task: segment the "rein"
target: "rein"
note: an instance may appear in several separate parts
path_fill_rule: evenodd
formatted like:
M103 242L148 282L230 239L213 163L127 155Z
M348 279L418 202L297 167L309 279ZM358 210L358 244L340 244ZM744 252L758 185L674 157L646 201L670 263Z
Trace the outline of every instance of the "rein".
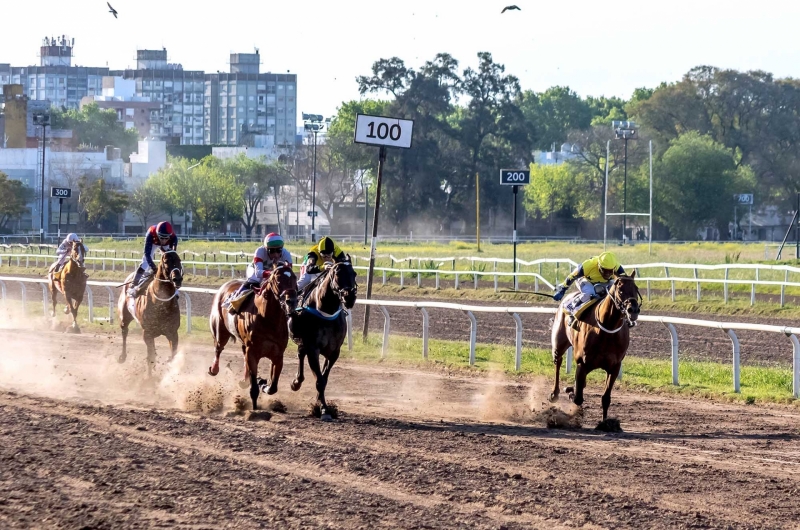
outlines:
M624 306L625 302L632 300L643 300L638 288L634 284L636 291L637 297L632 297L623 301L617 297L619 291L615 286L614 291L614 295L608 295L611 300L613 305L622 315L622 323L616 330L610 330L603 326L597 313L600 308L599 305L595 310L595 319L598 327L603 331L610 334L616 334L624 328L626 324L630 327L636 326L637 322L632 322Z

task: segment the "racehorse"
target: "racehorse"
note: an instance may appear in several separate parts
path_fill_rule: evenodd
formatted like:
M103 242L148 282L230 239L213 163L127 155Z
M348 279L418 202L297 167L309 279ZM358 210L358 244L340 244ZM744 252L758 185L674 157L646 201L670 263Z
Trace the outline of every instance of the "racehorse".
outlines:
M176 251L172 250L163 253L154 276L144 293L133 299L127 295L127 286L132 282L135 272L128 276L118 300L118 310L122 335L122 352L118 359L119 364L126 361L126 345L129 323L135 319L143 331L142 336L147 348L148 376L150 376L155 362L155 338L164 335L169 342L171 353L170 360L176 355L178 347L178 330L180 326L180 311L178 301L179 289L182 285L183 271L180 258Z
M48 286L52 304L51 317L55 317L58 291L64 295L66 302L64 314L72 313L73 321L71 328L66 329L76 333L81 333L77 321L77 313L85 292L87 279L85 274L84 259L85 248L81 242L73 241L68 260L59 272L54 272L55 263L48 273Z
M238 290L243 280L231 280L220 287L213 300L210 319L210 326L215 345L215 359L208 371L209 375L216 376L219 371L219 360L221 352L230 339L241 341L244 358L245 380L249 379L253 410L257 410L257 402L260 390L269 395L277 393L279 379L283 366L283 357L288 341L287 317L294 311L297 303L297 279L289 264L281 262L273 270L269 278L263 281L258 292L243 303L237 314L230 314L222 304L230 294ZM257 377L259 360L266 357L271 361L272 365L269 382Z
M566 312L560 308L554 321L551 335L552 353L555 366L555 382L549 401L557 401L560 392L559 377L563 354L571 345L576 364L575 379L575 387L568 387L566 391L574 403L579 406L585 401L583 394L588 373L596 369L603 369L607 374L602 400L603 421L607 421L607 415L611 400L611 393L630 342L629 329L639 317L641 296L635 282L635 269L629 276L623 275L617 276L607 295L594 309L590 308L579 317L579 330L575 331L566 324Z
M294 314L289 321L289 328L292 339L298 346L299 361L297 375L291 386L292 391L300 390L304 379L304 358L308 357L308 364L316 379L317 400L320 407L321 418L324 422L332 420L325 397L325 391L331 370L340 355L340 350L346 336L347 328L346 311L354 306L357 295L356 273L351 264L349 255L345 261L338 263L329 268L315 280L304 307ZM320 369L319 357L321 353L325 358L324 366Z

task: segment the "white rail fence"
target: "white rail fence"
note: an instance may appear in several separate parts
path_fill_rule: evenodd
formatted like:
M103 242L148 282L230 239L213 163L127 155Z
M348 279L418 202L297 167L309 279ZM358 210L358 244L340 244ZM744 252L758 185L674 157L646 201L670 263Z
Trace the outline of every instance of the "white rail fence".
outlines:
M462 311L470 321L469 350L469 364L474 365L476 361L477 327L476 313L500 313L509 315L515 322L515 370L520 371L522 359L523 327L520 314L555 314L556 307L508 307L478 306L439 302L419 302L376 300L357 300L357 304L377 306L384 317L384 326L381 356L385 357L388 353L391 324L391 317L387 308L398 307L419 309L422 319L422 357L427 361L429 348L429 309L437 309ZM794 398L800 398L800 328L746 323L720 322L705 320L660 316L640 315L639 320L643 322L661 323L669 333L671 342L671 363L672 385L679 386L679 340L676 326L688 326L718 329L730 338L732 346L732 376L734 392L739 393L741 389L740 380L740 345L736 330L768 332L785 335L792 344L792 388ZM49 316L47 281L42 279L0 276L0 301L6 302L6 282L15 282L20 285L23 314L25 310L27 293L26 284L37 283L41 285L44 316ZM86 291L89 321L105 320L113 324L116 297L112 291L118 284L111 282L88 281L87 285L105 288L108 293L108 318L101 318L94 315L94 301L91 288ZM215 289L184 287L181 291L181 297L184 301L186 316L186 332L192 333L192 307L190 293L215 294ZM352 351L353 339L352 316L348 314L348 348ZM570 350L565 356L567 373L571 372L572 355Z

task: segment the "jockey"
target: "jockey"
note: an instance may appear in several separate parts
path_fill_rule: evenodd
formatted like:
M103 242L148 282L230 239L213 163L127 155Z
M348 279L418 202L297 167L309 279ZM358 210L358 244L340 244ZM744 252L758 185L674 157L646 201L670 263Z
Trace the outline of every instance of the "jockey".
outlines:
M61 270L68 260L69 260L73 242L78 242L82 244L78 235L74 233L69 233L61 244L59 246L56 251L57 260L53 269L53 272L57 272ZM83 245L84 255L88 252L87 246Z
M322 273L322 268L328 264L337 263L344 261L346 256L340 247L329 237L327 236L321 238L318 244L312 247L305 258L298 281L298 290L301 291Z
M591 300L605 296L614 276L626 273L614 254L610 252L604 252L597 256L586 260L575 270L565 278L564 282L557 287L553 300L560 301L572 283L577 281L577 285L581 295L574 300L564 306L564 308L568 314L568 325L572 326L575 321L575 314L579 308Z
M281 262L286 262L291 268L292 264L292 256L284 247L284 241L281 235L275 233L271 233L264 237L263 246L259 246L256 250L253 257L253 261L247 268L247 277L244 283L231 295L230 299L234 300L240 296L245 290L259 286L262 280L269 277L274 266ZM234 306L230 306L229 311L234 313L235 309Z
M163 252L177 249L178 239L170 223L166 221L162 221L156 225L150 227L145 236L145 244L142 262L137 270L128 293L129 296L137 297L140 293L140 287L147 284L156 271L157 268L153 260L157 249Z

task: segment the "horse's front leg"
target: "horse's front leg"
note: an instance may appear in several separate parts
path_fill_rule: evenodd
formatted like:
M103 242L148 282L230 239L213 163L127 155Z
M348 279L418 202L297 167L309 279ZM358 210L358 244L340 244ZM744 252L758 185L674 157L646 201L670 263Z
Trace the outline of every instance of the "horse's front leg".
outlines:
M170 358L170 362L172 361L177 353L179 342L178 331L174 330L169 332L165 335L169 343L171 354Z
M608 411L611 401L611 393L617 377L619 373L620 366L621 365L612 366L612 368L607 374L605 389L601 399L603 414L603 421L607 420Z
M152 377L152 372L155 366L156 352L155 345L154 336L146 332L143 332L143 340L146 346L147 350L147 359L148 377Z
M273 354L270 358L272 362L269 385L266 388L262 389L267 395L272 395L278 392L278 383L283 367L283 353L275 346Z
M325 400L325 391L326 381L320 368L319 359L319 351L317 350L308 354L308 361L309 367L314 375L316 380L317 400L320 406L321 420L324 421L330 421L333 420L327 410L327 404Z
M298 347L298 367L295 379L291 384L291 391L299 391L304 381L304 361L307 354L303 347Z
M73 318L72 329L74 333L81 333L77 320L78 306L78 301L74 299L68 300L68 304Z
M575 388L567 388L567 391L570 395L571 401L580 407L584 401L584 395L583 395L586 384L586 379L588 371L581 359L577 364L575 375Z
M248 346L245 350L245 360L249 377L250 385L250 394L253 410L258 410L257 402L260 390L257 375L259 359L255 357L255 352Z
M57 296L58 292L54 285L52 283L47 287L50 293L52 308L50 316L54 318L56 314L57 300Z
M321 374L321 386L318 380L318 389L321 406L321 413L324 421L326 415L330 419L330 416L327 412L327 404L325 398L325 393L331 371L340 353L338 349L329 357L326 357Z

